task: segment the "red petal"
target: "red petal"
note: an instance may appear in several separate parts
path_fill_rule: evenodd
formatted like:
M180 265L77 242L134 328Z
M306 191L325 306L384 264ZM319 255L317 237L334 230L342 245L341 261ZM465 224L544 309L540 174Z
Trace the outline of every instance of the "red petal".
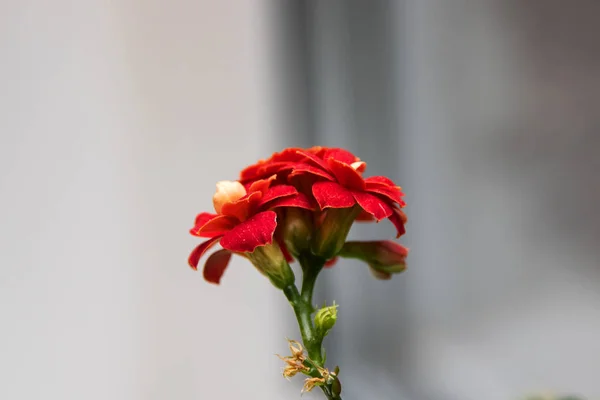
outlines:
M196 270L200 259L204 253L218 241L222 236L218 236L210 239L202 243L195 248L191 253L188 258L188 264L192 269Z
M271 188L264 194L258 206L261 207L270 201L275 200L280 198L293 196L298 193L296 189L292 186L288 185L279 185Z
M338 182L343 186L349 189L357 190L361 191L365 189L365 183L361 175L349 165L331 158L327 161L330 169L336 177Z
M311 202L307 196L301 193L297 193L297 194L291 197L281 198L274 201L268 204L268 208L272 209L278 207L296 207L314 211L316 208Z
M357 202L351 192L339 184L334 182L318 182L313 185L312 192L321 209L330 208L345 208L354 206Z
M228 216L220 215L212 215L212 218L208 219L207 213L204 213L197 216L196 220L196 224L190 231L191 235L202 237L210 237L221 236L235 226L236 222L234 219Z
M205 212L198 214L195 220L195 226L201 226L203 225L210 220L218 216L218 214L213 214Z
M398 238L403 235L406 231L404 225L407 221L407 218L404 212L399 209L395 207L393 209L393 213L389 216L389 220L393 223L396 228L397 232L397 236L396 237Z
M220 242L222 247L235 252L252 252L256 247L273 243L273 236L277 223L276 221L277 217L275 212L271 211L266 211L255 215L246 221L241 223L224 235Z
M262 197L262 192L253 192L234 202L224 204L221 209L221 214L237 218L238 221L243 221L251 215L256 206L260 201Z
M381 185L386 186L397 187L399 188L393 181L388 178L384 176L374 176L365 179L365 183L368 185L370 184Z
M303 149L295 148L288 148L278 153L274 153L268 160L261 160L257 163L246 168L240 173L240 180L246 182L254 180L280 172L282 169L286 168L288 163L292 162L292 163L301 161L304 157L296 152Z
M334 182L335 178L332 175L328 173L323 169L306 164L299 163L293 165L292 170L290 176L295 176L303 173L307 173L321 177Z
M392 207L388 205L385 201L378 197L374 195L364 192L353 192L354 197L360 206L367 212L375 217L378 221L382 219L390 216L393 212Z
M323 159L326 160L330 158L334 158L336 160L347 164L351 164L355 162L360 161L360 159L350 152L344 149L338 148L329 148L323 155Z
M276 179L277 175L271 175L271 176L265 179L260 179L256 181L255 181L247 188L247 192L249 193L254 192L259 192L263 193L267 191L272 182L272 181Z
M402 198L403 194L399 189L395 188L386 187L377 185L367 185L367 192L374 193L384 196L396 203L401 207L405 207L405 203Z
M247 167L240 172L240 181L246 181L251 179L255 179L258 177L259 173L259 169L263 167L264 163L258 163Z
M224 272L227 267L232 254L229 250L223 249L217 251L209 256L204 266L203 273L204 279L210 283L219 284L222 276Z
M305 151L299 150L298 149L297 153L304 156L309 159L306 161L312 161L316 166L321 168L326 171L329 169L327 164L321 159L316 155Z

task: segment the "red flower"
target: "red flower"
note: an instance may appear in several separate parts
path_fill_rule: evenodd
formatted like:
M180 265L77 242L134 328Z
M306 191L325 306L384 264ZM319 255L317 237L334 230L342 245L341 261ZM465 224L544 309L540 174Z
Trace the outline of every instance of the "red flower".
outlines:
M240 181L247 183L274 174L278 174L278 181L289 184L294 183L300 191L305 191L307 195L313 195L322 210L329 208L347 208L358 204L364 212L358 215L358 220L367 220L389 218L396 228L398 237L405 233L404 224L407 218L400 209L405 206L402 196L401 188L388 178L381 176L376 176L363 179L362 174L366 168L366 164L349 151L338 148L313 147L308 149L289 148L279 153L274 153L269 159L260 161L256 164L245 168L240 175ZM308 185L296 184L294 177L312 175L315 179ZM307 191L306 186L311 187Z
M329 152L323 152L322 155L299 151L307 159L306 163L310 163L328 174L327 180L314 183L311 190L314 197L322 210L330 208L348 208L357 205L369 215L373 217L378 221L387 217L396 227L398 237L405 233L404 225L406 221L406 215L399 209L405 206L401 188L388 178L381 176L376 176L363 179L362 174L366 168L366 164L354 157L351 153L332 148ZM364 220L364 214L358 217ZM314 172L306 170L307 174ZM323 172L317 175L323 177Z
M277 224L277 215L271 208L289 206L311 209L310 202L292 186L284 185L270 186L275 177L267 179L258 180L251 184L247 190L238 182L219 182L213 201L217 214L201 213L196 218L195 225L189 232L195 236L209 238L194 249L187 260L192 269L196 269L200 259L206 251L219 242L224 249L212 254L207 260L204 267L204 276L207 281L218 284L231 256L232 252L245 254L253 252L259 247L273 244L273 237Z
M204 276L209 282L218 283L233 253L245 255L278 285L279 279L260 267L260 263L272 258L290 261L304 252L309 251L331 264L343 248L348 233L354 221L370 221L388 218L396 228L398 237L405 233L406 216L401 210L405 205L401 188L388 178L381 176L362 178L367 165L349 151L338 148L314 147L308 149L288 148L242 170L238 181L220 183L214 199L216 214L203 213L197 216L194 228L190 231L193 235L210 238L195 249L189 257L189 264L195 269L202 255L218 241L224 249L216 252L207 259L204 269ZM275 211L279 207L303 208L314 212Z

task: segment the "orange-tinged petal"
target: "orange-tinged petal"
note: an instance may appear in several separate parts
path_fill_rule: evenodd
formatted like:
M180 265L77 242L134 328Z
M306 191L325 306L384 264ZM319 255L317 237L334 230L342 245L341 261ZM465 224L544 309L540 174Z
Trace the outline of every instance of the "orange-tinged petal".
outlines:
M213 197L213 202L216 213L221 213L222 205L229 203L234 202L246 196L246 190L240 182L236 181L221 181L216 183L216 191Z
M356 202L352 192L335 182L318 182L313 185L313 194L321 209L332 208L346 208L354 206Z
M265 179L261 179L253 182L250 186L248 192L249 193L255 192L259 192L263 193L267 191L272 182L277 178L277 175L271 175L271 176Z
M275 212L271 211L266 211L257 214L245 221L239 224L223 236L220 243L223 248L236 252L253 252L259 246L273 243L273 235L277 225L277 217Z
M243 198L238 200L239 201L224 204L221 210L222 214L228 216L235 217L239 222L246 220L253 212L262 197L262 192L252 192Z
M219 284L222 276L227 267L229 262L232 255L231 251L225 249L221 249L210 255L206 262L204 266L203 273L204 279L209 282L215 284Z
M191 253L188 258L188 264L192 269L196 270L200 259L205 252L217 243L217 242L222 236L218 236L210 239L202 243L195 248Z

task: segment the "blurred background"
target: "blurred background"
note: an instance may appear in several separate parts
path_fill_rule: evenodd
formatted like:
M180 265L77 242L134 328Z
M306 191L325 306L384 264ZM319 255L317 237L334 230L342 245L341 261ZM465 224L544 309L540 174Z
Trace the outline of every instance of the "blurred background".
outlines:
M321 275L315 300L341 303L338 324L326 340L328 361L340 365L345 399L507 400L533 393L574 393L586 398L600 398L600 212L600 134L600 3L595 1L295 0L190 1L4 0L0 10L0 399L298 399L302 380L284 381L277 353L286 353L286 337L300 337L285 298L247 263L235 259L219 287L207 284L185 264L189 252L198 241L187 233L197 212L211 209L215 181L236 178L239 169L286 146L345 146L368 162L368 175L388 175L405 188L409 221L403 243L410 247L409 270L387 282L373 280L365 266L347 260ZM390 223L357 226L351 234L358 238L388 238L394 233ZM316 390L302 398L321 399Z

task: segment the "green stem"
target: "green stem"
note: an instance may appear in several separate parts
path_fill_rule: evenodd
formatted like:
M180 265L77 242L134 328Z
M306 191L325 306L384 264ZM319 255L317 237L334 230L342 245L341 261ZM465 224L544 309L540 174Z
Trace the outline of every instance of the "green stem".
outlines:
M321 367L323 367L322 347L322 339L316 335L313 321L311 315L315 310L312 304L312 299L314 288L318 275L324 266L325 260L309 253L299 255L298 259L302 267L303 273L303 279L301 292L299 292L297 287L293 284L283 289L283 291L293 308L296 316L304 345L310 359ZM341 400L341 397L333 394L331 389L331 385L320 386L328 400Z
M296 316L304 345L308 353L309 358L320 365L322 365L322 361L320 345L317 348L315 345L318 341L311 316L312 310L312 305L304 302L296 286L295 285L291 285L283 289L284 293L292 306Z
M301 296L304 302L312 306L312 299L314 288L318 275L324 266L325 260L319 257L314 256L311 254L302 254L298 257L303 270L303 278Z

